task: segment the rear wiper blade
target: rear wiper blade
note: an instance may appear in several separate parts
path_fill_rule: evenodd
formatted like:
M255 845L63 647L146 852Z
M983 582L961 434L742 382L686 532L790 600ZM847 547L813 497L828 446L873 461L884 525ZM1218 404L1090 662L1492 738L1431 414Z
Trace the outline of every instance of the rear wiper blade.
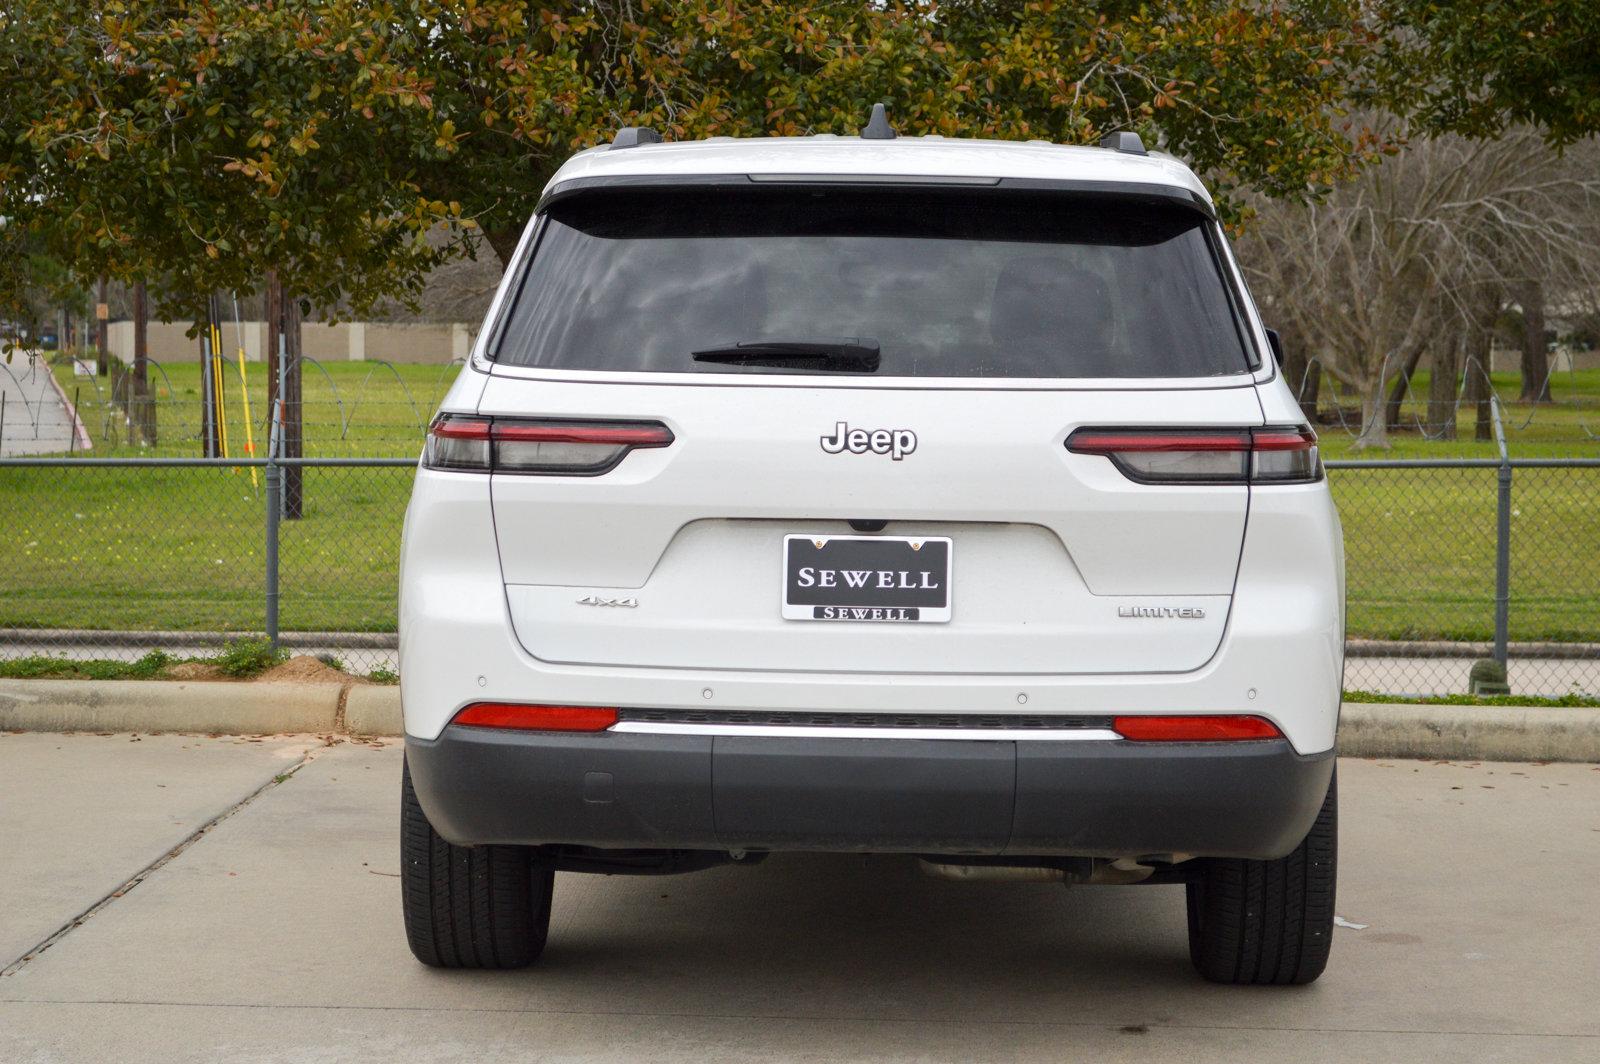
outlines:
M880 345L876 339L859 337L819 338L803 340L781 340L773 339L738 342L694 351L691 357L700 362L806 370L834 370L856 372L875 372L880 366Z

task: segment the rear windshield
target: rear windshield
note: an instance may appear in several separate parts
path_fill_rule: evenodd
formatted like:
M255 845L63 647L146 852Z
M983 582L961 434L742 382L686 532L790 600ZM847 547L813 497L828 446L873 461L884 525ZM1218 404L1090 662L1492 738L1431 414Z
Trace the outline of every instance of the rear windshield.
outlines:
M744 345L849 342L877 350L872 362L813 363L808 371L882 376L1007 378L1204 377L1244 372L1251 360L1202 215L1178 205L997 189L934 190L717 186L691 190L594 190L554 204L497 340L496 360L514 366L646 372L791 372L769 359L708 356Z

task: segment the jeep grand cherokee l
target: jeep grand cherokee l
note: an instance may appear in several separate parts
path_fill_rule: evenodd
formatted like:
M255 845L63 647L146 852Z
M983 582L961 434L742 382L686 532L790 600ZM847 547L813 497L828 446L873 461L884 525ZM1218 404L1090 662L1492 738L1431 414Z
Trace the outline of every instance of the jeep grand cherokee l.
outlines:
M669 143L638 129L574 157L553 177L524 234L469 360L432 423L406 520L401 581L404 914L411 949L427 965L503 968L529 964L544 948L555 871L652 874L755 861L776 850L913 854L935 876L1183 885L1192 962L1207 979L1240 983L1308 983L1324 970L1334 914L1335 742L1343 648L1342 537L1317 454L1203 187L1189 169L1122 134L1101 148L892 136L877 124L865 135Z

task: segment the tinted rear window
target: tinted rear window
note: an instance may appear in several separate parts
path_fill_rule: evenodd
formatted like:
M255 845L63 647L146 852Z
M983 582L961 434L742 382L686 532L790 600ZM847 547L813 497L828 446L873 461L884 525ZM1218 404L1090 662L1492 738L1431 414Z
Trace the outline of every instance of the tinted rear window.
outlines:
M693 351L740 343L847 337L875 340L882 354L875 376L1016 378L1203 377L1244 372L1251 363L1202 215L1173 204L993 189L935 190L717 186L691 190L594 190L554 204L501 331L496 358L509 365L590 370L669 372L774 372L766 368L696 362Z

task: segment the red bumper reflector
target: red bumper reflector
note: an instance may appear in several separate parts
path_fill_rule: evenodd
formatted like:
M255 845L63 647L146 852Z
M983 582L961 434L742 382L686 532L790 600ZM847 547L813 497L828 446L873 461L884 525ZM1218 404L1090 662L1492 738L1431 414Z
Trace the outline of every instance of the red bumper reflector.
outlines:
M1275 725L1261 717L1242 715L1219 715L1203 716L1169 715L1165 716L1121 716L1114 718L1113 729L1126 740L1139 741L1190 742L1260 740L1281 738L1282 734Z
M528 730L595 732L606 730L618 721L618 711L612 708L540 705L512 703L485 702L468 705L455 716L452 723L480 727Z

